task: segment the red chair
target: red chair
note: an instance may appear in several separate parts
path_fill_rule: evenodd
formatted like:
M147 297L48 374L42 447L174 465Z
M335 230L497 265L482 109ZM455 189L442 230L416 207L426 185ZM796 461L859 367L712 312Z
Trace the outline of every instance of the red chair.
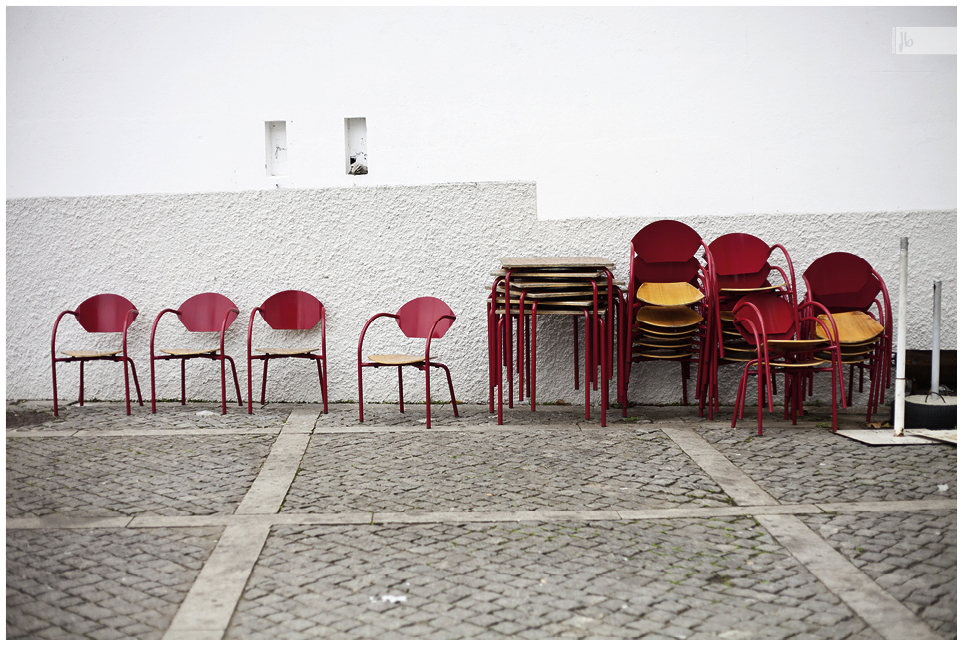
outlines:
M168 308L161 311L156 318L153 325L150 338L152 413L156 413L155 360L179 360L181 364L181 404L186 404L185 364L187 359L200 358L220 361L221 369L222 401L222 414L226 413L226 387L225 360L230 362L237 394L238 404L243 406L234 360L225 354L224 343L225 333L240 312L232 301L221 294L213 293L203 293L191 297L176 310ZM196 349L175 348L161 349L161 355L155 355L155 339L158 323L167 312L176 314L186 329L191 332L219 332L219 344L215 347Z
M860 371L859 391L863 392L863 371L868 370L870 374L870 391L867 418L867 423L885 398L885 390L891 383L892 331L892 313L888 293L882 278L867 261L853 254L844 252L834 252L821 257L814 261L803 274L806 287L806 300L818 302L834 314L854 312L865 318L875 320L882 329L881 335L872 342L871 351L865 353L865 341L841 341L844 364L849 365L849 400L852 401L854 369L858 367Z
M706 403L710 406L708 415L711 420L718 410L718 368L720 364L744 363L755 355L754 347L748 345L732 324L732 309L739 299L751 292L768 291L784 294L791 304L796 304L796 284L794 270L788 251L781 244L769 245L759 238L746 233L730 233L716 239L707 246L713 263L712 300L711 346L715 353L709 356L707 370L702 376L704 382L699 386L700 416ZM774 264L772 258L776 250L782 254L781 264Z
M788 301L786 296L770 292L750 294L740 299L733 308L734 325L755 351L754 358L746 363L737 394L732 424L734 429L737 420L743 416L749 374L756 374L758 390L758 435L762 434L763 385L767 387L769 413L773 413L771 380L774 372L785 374L785 420L791 415L793 424L797 423L797 415L802 413L807 379L815 372L830 372L832 379L832 431L837 430L837 410L836 381L842 386L841 357L835 325L830 314L821 304L810 302L797 306ZM834 334L827 338L816 336L808 338L801 333L815 329L817 311ZM842 395L842 406L846 409L846 399Z
M297 358L312 359L316 362L321 390L324 414L328 412L325 325L325 308L318 299L303 291L289 290L277 293L268 298L261 306L253 309L249 321L247 346L248 386L248 412L253 413L252 392L253 374L252 367L253 359L263 360L262 389L260 403L265 404L268 363L270 359ZM276 330L311 330L320 322L320 354L315 354L319 348L257 348L258 355L253 354L252 337L255 316L258 312L270 327Z
M458 418L458 411L449 369L444 364L431 361L430 350L431 340L441 338L448 330L456 317L450 308L442 300L432 297L420 297L412 300L403 305L396 314L386 313L379 313L369 319L364 326L359 339L358 356L359 421L363 422L363 396L362 369L368 367L397 367L399 386L399 399L400 411L404 413L404 403L402 377L402 368L407 365L425 372L427 428L431 427L430 367L442 368L446 372L454 414ZM362 362L362 345L369 326L376 320L383 317L394 319L407 338L426 338L425 351L423 357L403 354L368 355L369 362Z
M627 415L627 394L631 368L634 363L659 360L681 362L683 403L688 404L687 380L694 356L699 364L699 385L705 362L710 303L706 298L710 293L708 284L711 280L711 255L699 234L686 224L672 220L660 220L643 227L631 241L628 289L626 293L626 317L622 329L619 363L621 367L619 397L623 405L623 416ZM694 304L658 305L653 309L639 297L639 290L645 283L662 284L688 283L701 292L702 298ZM660 311L668 317L659 324ZM703 251L703 262L697 256L700 247Z
M130 401L129 378L126 367L129 362L139 402L143 406L143 402L133 360L127 355L127 330L138 314L136 307L127 299L115 294L100 294L89 298L83 302L74 310L63 311L55 320L51 341L51 357L53 385L54 415L59 417L56 364L80 361L80 371L79 405L84 405L84 362L97 360L119 361L124 363L126 414L131 415ZM104 351L83 350L79 351L62 351L63 358L56 357L56 340L58 327L62 318L67 314L73 315L87 333L122 333L122 346L120 350Z

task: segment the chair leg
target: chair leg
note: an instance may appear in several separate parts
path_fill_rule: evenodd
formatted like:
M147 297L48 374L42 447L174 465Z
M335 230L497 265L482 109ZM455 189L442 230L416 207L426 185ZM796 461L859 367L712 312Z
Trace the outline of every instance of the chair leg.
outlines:
M446 365L441 367L445 370L447 380L448 382L453 410L455 417L459 417L457 406L457 402L455 396L452 382L450 372Z
M53 391L54 413L55 417L59 417L58 402L57 385L56 362L55 360L52 360L52 377Z
M125 357L122 361L122 365L124 373L125 387L126 414L131 416L130 399L130 384L128 371L127 366L127 360Z
M531 342L530 346L531 350L531 365L528 374L529 388L528 392L531 411L535 411L536 407L535 394L536 389L537 349L537 339L536 335L537 329L537 303L535 303L531 316L530 332Z
M359 415L359 422L363 422L363 403L364 405L363 396L363 388L362 371L362 367L360 363L360 354L359 357L358 375Z
M266 389L268 369L268 359L266 356L263 361L262 388L260 403L263 405L266 401Z
M403 385L402 372L402 366L398 366L397 369L398 373L399 393L399 400L400 412L404 413Z
M80 362L80 369L79 392L79 405L83 406L84 402L83 398L84 394L84 362L82 359Z
M155 360L152 354L150 362L150 372L151 394L151 412L156 414L156 401L155 378ZM153 349L150 351L153 352Z
M243 406L243 404L236 368L235 363L232 357L227 356L227 360L230 362L238 401L238 406Z
M247 368L248 400L248 413L252 415L253 409L253 401L252 397L253 393L253 361L249 351L247 358Z
M763 380L764 374L761 369L757 369L757 393L758 395L757 400L758 404L757 408L758 414L758 431L757 435L762 436L763 408L763 403L764 385ZM765 373L765 377L768 378L768 373Z
M186 405L186 382L185 378L186 372L186 359L182 357L181 362L181 373L182 405Z
M432 364L429 363L426 359L423 369L425 373L426 385L426 428L431 429L431 408L430 385L430 368Z
M222 395L222 415L226 413L226 386L225 365L226 363L225 358L222 354L220 358L221 373Z
M327 390L326 386L325 375L322 371L321 359L315 359L316 361L319 377L319 381L321 389L323 406L323 413L327 414L328 410L327 399Z

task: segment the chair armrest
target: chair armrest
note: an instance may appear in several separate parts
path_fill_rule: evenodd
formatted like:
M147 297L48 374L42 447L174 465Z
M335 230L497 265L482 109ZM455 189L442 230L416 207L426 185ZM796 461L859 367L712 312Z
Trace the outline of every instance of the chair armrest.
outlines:
M425 363L428 364L430 357L430 346L433 335L435 329L441 321L446 320L455 321L456 317L452 315L442 315L433 324L428 337L426 338L425 355Z
M135 319L139 312L137 309L130 309L126 315L123 327L122 344L122 354L125 358L128 357L127 350L127 339L128 329Z
M239 316L239 310L235 308L229 308L225 313L222 323L220 331L220 347L221 355L224 356L224 341L226 330L229 326L228 321L231 313Z
M167 308L161 311L154 320L151 331L150 340L150 354L152 361L155 357L154 351L154 345L156 329L162 316L167 313L181 314L178 310Z
M247 352L248 360L250 361L252 354L252 338L253 326L256 314L261 311L261 307L256 307L251 311L247 333Z
M378 313L371 317L365 324L360 335L358 345L358 363L360 367L362 356L362 348L363 340L370 325L379 318L386 317L395 319L397 322L398 318L397 314L385 313Z
M53 328L51 340L51 358L54 359L56 355L55 350L55 344L56 336L60 321L64 316L69 314L74 316L76 319L76 312L71 310L65 310L59 314L55 321Z

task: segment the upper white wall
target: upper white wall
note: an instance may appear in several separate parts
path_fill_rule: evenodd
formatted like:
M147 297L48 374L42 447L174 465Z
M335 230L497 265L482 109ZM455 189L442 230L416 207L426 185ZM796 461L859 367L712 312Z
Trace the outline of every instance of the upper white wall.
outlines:
M956 8L299 8L94 8L18 7L7 9L7 196L22 197L232 191L283 187L304 188L479 181L535 180L539 218L805 213L956 208L956 57L892 55L891 27L956 25ZM347 177L344 167L344 120L347 116L367 118L370 175ZM265 121L287 120L290 176L280 180L265 176Z

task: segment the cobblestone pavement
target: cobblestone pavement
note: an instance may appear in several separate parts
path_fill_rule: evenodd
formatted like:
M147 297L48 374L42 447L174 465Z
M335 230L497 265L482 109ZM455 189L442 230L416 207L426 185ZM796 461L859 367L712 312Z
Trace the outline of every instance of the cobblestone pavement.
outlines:
M206 403L159 403L157 413L135 404L127 417L122 402L62 406L61 418L53 420L50 401L7 403L7 639L908 639L956 639L956 447L945 443L873 447L827 431L827 415L816 410L797 427L769 417L762 438L754 435L754 419L733 430L723 414L715 422L699 419L693 407L632 407L626 419L614 408L604 429L579 406L516 406L499 427L486 405L460 405L457 419L448 405L432 405L432 430L424 429L424 405L366 405L363 425L354 404L331 404L327 415L316 404L269 404L248 415L245 408ZM860 427L861 414L845 412L841 427Z

